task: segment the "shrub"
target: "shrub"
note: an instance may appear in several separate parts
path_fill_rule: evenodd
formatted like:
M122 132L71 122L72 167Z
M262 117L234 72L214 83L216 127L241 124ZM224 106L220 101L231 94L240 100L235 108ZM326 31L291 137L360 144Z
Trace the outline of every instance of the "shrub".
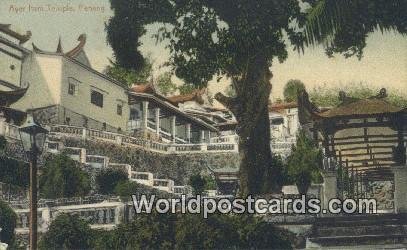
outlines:
M77 162L73 160L66 154L61 154L50 157L45 163L39 182L40 191L43 197L51 199L81 196L88 194L91 188L89 175L79 167Z
M127 174L123 171L118 169L106 169L102 171L96 176L96 182L98 189L98 191L102 194L113 194L115 188L118 183L122 181L126 181L128 178Z
M17 215L15 213L6 203L0 200L0 229L1 227L0 236L0 242L3 242L9 244L13 242L14 236L14 230L16 226Z
M93 237L92 231L90 227L86 221L80 218L76 215L64 214L60 214L51 224L48 231L44 234L40 241L39 245L39 249L90 249L93 245Z

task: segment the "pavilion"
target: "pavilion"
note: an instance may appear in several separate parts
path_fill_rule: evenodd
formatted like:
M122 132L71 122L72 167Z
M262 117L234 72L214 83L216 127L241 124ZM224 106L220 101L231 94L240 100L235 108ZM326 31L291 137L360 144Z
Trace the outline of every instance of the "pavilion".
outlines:
M323 111L319 110L309 99L308 95L305 91L299 95L299 121L309 134L320 146L324 152L324 170L336 170L338 174L338 187L341 194L354 197L366 197L369 182L380 181L393 181L397 179L395 170L406 165L405 133L407 129L407 109L390 104L386 99L386 89L381 89L377 95L364 99L348 97L344 91L339 93L340 104L336 107ZM395 184L397 193L397 182Z

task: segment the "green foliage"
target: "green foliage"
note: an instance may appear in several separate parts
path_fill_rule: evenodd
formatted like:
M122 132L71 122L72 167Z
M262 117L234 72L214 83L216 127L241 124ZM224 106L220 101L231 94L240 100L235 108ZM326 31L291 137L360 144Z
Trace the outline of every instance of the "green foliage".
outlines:
M106 75L110 76L111 78L115 79L120 82L127 84L130 88L133 84L144 84L148 82L149 77L151 77L152 73L152 64L151 59L147 58L142 68L138 70L125 68L120 66L119 64L111 62L111 65L107 66L105 70Z
M217 186L216 181L214 177L210 175L207 175L203 177L205 181L205 185L204 189L207 190L215 190Z
M199 174L197 174L190 176L189 183L189 184L192 188L195 195L202 194L205 189L206 183L206 179Z
M0 155L0 182L2 182L13 185L21 187L28 187L29 183L29 166L27 163L11 158L7 157L3 155Z
M186 214L182 215L179 215L176 224L176 236L175 234L176 249L232 249L239 241L239 234L234 226L230 217L226 215L210 215L207 219L203 218L201 214Z
M191 84L184 84L182 85L178 88L181 95L188 94L193 92L198 89L193 85Z
M3 242L9 244L13 242L14 238L14 230L16 226L17 215L16 214L8 205L8 204L0 200L0 229L1 227L0 236L0 242Z
M98 249L292 249L290 244L293 240L293 235L287 231L275 228L273 225L265 222L261 219L245 215L232 215L213 214L209 215L207 219L203 219L202 214L138 214L133 222L119 225L115 230L108 232L97 232L95 235L95 248Z
M297 101L297 99L298 93L305 89L305 87L304 83L300 80L294 79L290 79L286 84L283 91L284 99L287 102L292 102Z
M301 12L297 1L293 0L283 1L261 1L256 4L241 0L224 2L224 1L195 0L191 1L175 1L161 0L157 1L137 0L125 1L111 0L111 5L114 15L107 23L108 39L120 64L126 67L139 68L139 60L135 60L141 56L136 49L142 44L138 41L145 33L144 25L155 23L172 24L164 26L156 37L158 41L166 40L171 53L170 65L174 68L177 76L183 79L188 83L203 86L217 74L221 75L236 76L244 72L249 55L262 54L271 66L273 57L277 57L281 62L287 57L287 53L281 29L286 30L290 39L297 43L301 38L301 34L297 33L295 28L289 25L295 18L298 26L305 25L305 16Z
M173 83L171 79L172 75L170 72L166 72L158 76L156 85L161 93L162 94L165 96L171 95L174 94L177 89L177 86Z
M5 149L7 145L7 141L5 137L4 136L0 136L0 152L4 152Z
M119 196L124 200L129 200L133 194L136 194L140 192L140 185L137 183L133 181L127 181L122 181L118 183L117 184L114 189L114 193Z
M155 213L151 214L138 214L131 223L121 224L113 231L109 235L103 234L104 238L97 241L97 249L173 249L175 243L174 239L176 215L170 214L158 214Z
M346 58L355 55L360 59L362 57L368 35L376 30L385 31L393 30L403 34L407 34L407 22L405 22L405 9L407 9L407 2L403 0L379 0L375 1L363 0L354 1L348 0L318 0L313 8L309 10L308 18L306 26L307 40L307 44L312 44L323 43L327 45L326 52L329 57L336 53L342 53Z
M328 87L327 85L319 86L314 88L309 92L310 100L318 106L325 107L332 107L336 106L340 104L339 95L339 91L346 91L347 96L351 97L364 99L375 95L379 93L379 88L375 89L365 83L361 82L359 83L351 83L347 84L342 87ZM401 95L395 91L391 91L386 99L390 103L396 106L403 107L407 107L407 98Z
M312 181L316 183L321 182L322 178L319 170L322 163L322 152L314 145L313 141L306 136L304 131L299 131L296 144L293 148L292 153L288 156L287 163L287 169L289 177L292 182L296 184L301 194L305 194L309 187Z
M249 215L237 215L232 219L234 219L235 227L238 232L240 237L239 243L239 248L244 249L292 249L293 242L295 237L293 234L285 230L279 229L272 224L266 222L260 218Z
M39 181L40 194L45 198L51 199L72 197L79 196L83 196L88 194L91 188L89 175L79 167L77 162L73 160L66 154L58 154L50 157L45 163Z
M278 186L288 185L290 181L289 174L288 176L287 169L287 164L285 163L280 155L272 154L272 159L271 166L273 167L274 171L274 180L272 180L278 184Z
M127 175L124 171L117 169L105 169L100 172L96 177L96 182L98 189L99 193L104 194L113 194L116 186L119 182L128 180L128 176Z
M65 214L60 214L51 224L48 231L43 235L40 241L39 245L39 249L88 249L92 247L93 241L93 237L92 231L90 227L87 222L82 219L77 215Z

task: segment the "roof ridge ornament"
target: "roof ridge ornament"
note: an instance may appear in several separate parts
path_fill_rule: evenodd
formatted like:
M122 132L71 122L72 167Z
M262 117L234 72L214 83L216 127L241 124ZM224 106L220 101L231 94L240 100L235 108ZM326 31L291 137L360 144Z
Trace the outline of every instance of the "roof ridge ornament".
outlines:
M369 99L383 99L387 97L388 96L386 88L381 88L378 94L374 96L369 97Z
M32 44L32 45L34 52L45 53L45 51L38 48L34 43L33 41Z
M82 51L86 43L86 33L85 35L84 33L80 35L77 40L79 41L79 44L74 48L70 51L64 54L67 56L72 58L78 55L80 51Z
M57 46L56 53L63 53L62 43L61 40L61 36L59 36L58 45Z
M21 45L28 41L31 37L32 35L31 31L26 31L26 34L21 34L15 31L10 29L11 24L1 24L0 22L0 31L18 40L19 40L19 44Z
M360 98L358 98L347 96L346 92L342 90L338 92L340 93L339 94L338 98L341 103L338 105L341 106L347 104L349 104L356 101L360 100Z

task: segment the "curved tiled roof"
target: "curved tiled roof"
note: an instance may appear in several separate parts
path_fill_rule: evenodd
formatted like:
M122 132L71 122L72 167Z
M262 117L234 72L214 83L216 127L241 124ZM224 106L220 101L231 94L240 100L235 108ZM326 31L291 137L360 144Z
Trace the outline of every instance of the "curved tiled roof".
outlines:
M318 113L319 116L328 118L333 117L341 116L358 115L372 115L376 114L395 113L404 110L404 108L398 107L393 105L382 99L374 98L369 99L363 99L354 101L323 112Z
M179 95L168 97L168 98L172 103L176 104L183 103L189 101L196 101L200 104L203 104L204 102L202 96L205 90L204 87L203 89L197 90L194 91L188 94Z
M28 88L21 88L23 89L19 89L11 91L0 91L0 106L4 106L7 107L16 102L25 95L26 92Z
M270 105L269 106L269 111L277 111L285 109L295 108L299 107L298 106L297 102L283 102L281 103L274 103Z
M86 43L86 34L81 34L78 38L79 44L74 48L70 51L64 54L67 56L73 58L71 57L76 57L83 49Z

